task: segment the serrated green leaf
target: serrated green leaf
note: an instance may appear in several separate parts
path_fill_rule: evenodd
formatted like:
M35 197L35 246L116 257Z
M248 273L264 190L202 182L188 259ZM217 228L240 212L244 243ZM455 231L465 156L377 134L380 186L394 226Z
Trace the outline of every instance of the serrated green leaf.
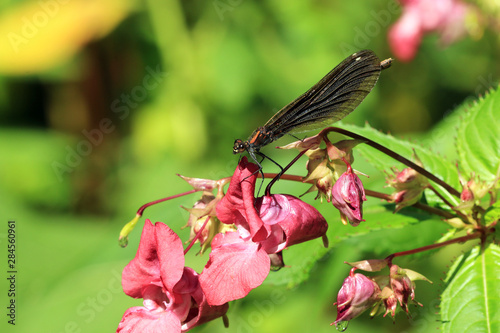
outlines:
M500 219L500 201L498 201L490 207L488 209L485 214L484 219L487 225L491 223Z
M463 115L472 103L475 100L471 98L465 101L452 112L446 114L441 121L432 128L432 130L423 137L421 142L422 146L431 147L440 153L454 160L458 160L458 155L456 149L456 144L457 130L463 117Z
M329 240L329 249L325 248L320 240L316 240L293 246L283 251L284 261L287 267L283 268L279 272L274 272L268 276L265 283L279 285L285 285L292 287L304 281L309 277L310 273L316 262L320 259L337 244L348 238L359 237L375 231L386 229L401 229L419 222L432 220L431 216L418 210L412 208L408 208L406 213L393 214L394 205L374 205L366 207L364 211L364 218L367 220L356 227L346 226L341 223L338 211L330 204L325 203L320 207L321 212L326 218L329 224L329 228L327 232L327 236ZM398 246L399 239L394 239L391 246ZM408 240L401 240L407 244ZM436 218L436 223L441 223Z
M403 140L380 132L367 125L363 128L352 125L348 125L342 124L341 127L366 137L382 145L411 160L413 155L413 150L415 150L425 169L446 182L454 188L460 191L461 187L459 182L457 169L454 163L448 159L417 143ZM380 171L389 171L392 166L397 166L400 170L406 167L378 150L366 145L358 145L356 148L362 155L365 158ZM455 205L458 204L458 198L450 194L439 186L435 185L436 189L451 203ZM442 201L432 192L426 190L426 196L429 203L442 204Z
M480 176L482 180L489 181L493 181L500 166L500 160L499 156L500 148L500 138L499 134L500 122L500 94L498 89L491 91L481 98L473 105L469 109L465 114L457 132L457 148L460 161L460 166L464 174L468 175L474 173Z
M448 284L442 295L441 314L443 332L469 332L500 332L500 278L500 248L491 243L482 253L479 247L475 247L471 252L458 259L448 274L447 279Z

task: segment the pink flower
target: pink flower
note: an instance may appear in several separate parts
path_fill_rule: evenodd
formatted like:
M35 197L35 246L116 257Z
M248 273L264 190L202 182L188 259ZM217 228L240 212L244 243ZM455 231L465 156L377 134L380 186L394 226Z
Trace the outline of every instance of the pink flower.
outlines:
M376 283L364 275L356 273L357 274L352 274L345 279L341 289L340 290L337 297L337 317L334 323L335 325L342 321L349 321L355 318L375 304L378 300L380 289Z
M342 174L340 178L337 180L332 189L332 203L340 211L343 221L346 217L352 225L357 226L362 220L362 204L366 199L364 189L361 181L357 175L353 171L349 163L346 172Z
M200 283L209 304L218 305L246 296L248 292L262 283L269 273L271 262L269 255L278 253L288 246L316 238L325 235L328 226L325 220L315 208L290 195L271 195L258 198L254 197L258 166L250 162L244 157L238 166L233 176L227 193L216 207L217 216L221 222L236 225L237 231L216 235L212 242L212 250L209 261L200 276Z
M400 0L403 7L402 15L396 23L391 28L389 32L389 41L392 49L397 58L402 61L409 61L413 59L421 42L423 35L428 33L435 32L441 35L441 41L445 44L449 44L463 36L466 32L465 23L465 18L468 8L466 4L459 0Z
M131 297L144 299L143 306L129 308L124 314L116 332L185 332L198 325L224 315L228 307L226 303L220 306L211 306L207 304L205 297L198 281L198 274L189 267L184 267L184 259L183 246L179 237L166 225L158 222L154 225L148 220L146 220L141 237L139 248L135 257L125 268L122 275L122 285L125 293Z

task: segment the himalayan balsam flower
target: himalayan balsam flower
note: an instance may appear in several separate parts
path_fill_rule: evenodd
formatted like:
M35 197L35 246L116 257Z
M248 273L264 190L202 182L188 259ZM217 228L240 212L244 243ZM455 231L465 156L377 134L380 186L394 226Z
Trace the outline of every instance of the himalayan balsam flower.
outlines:
M384 318L389 312L393 318L398 310L398 304L408 315L409 313L408 303L412 303L422 306L419 302L415 301L415 280L424 280L430 283L433 283L422 275L414 271L407 269L403 269L396 265L392 265L390 268L390 272L389 276L379 276L374 278L381 289L380 298L383 305L383 309L385 309Z
M167 225L158 222L154 225L148 220L146 220L141 237L139 248L135 257L125 268L122 275L122 285L125 293L131 297L144 299L143 305L130 308L126 311L118 327L117 332L137 333L152 332L185 332L196 326L224 315L228 308L227 303L220 306L211 306L207 304L205 297L198 281L198 274L190 268L184 266L184 253L181 240Z
M218 305L246 296L248 292L261 284L269 273L271 266L271 260L269 256L280 252L286 247L319 237L324 236L328 226L325 220L315 208L292 196L279 194L255 198L254 194L258 168L256 164L250 163L245 156L236 169L227 192L216 208L218 219L223 223L236 225L237 231L216 235L212 242L212 250L209 261L200 276L200 283L209 304Z
M349 276L345 279L341 289L340 290L337 297L337 317L334 323L336 325L340 322L350 321L358 316L366 310L370 308L378 301L378 297L380 293L380 288L374 281L364 275L356 273Z
M351 224L351 225L356 226L362 221L362 205L363 201L367 201L362 183L358 176L354 173L349 163L348 165L348 169L336 182L332 189L332 204L340 211L343 222L346 223L345 219L347 218Z
M459 0L399 0L403 8L402 14L398 21L392 26L389 32L389 41L392 51L399 60L404 61L411 61L414 57L421 42L423 35L433 32L440 34L442 44L449 44L460 38L466 34L466 28L465 21L468 10L468 5Z

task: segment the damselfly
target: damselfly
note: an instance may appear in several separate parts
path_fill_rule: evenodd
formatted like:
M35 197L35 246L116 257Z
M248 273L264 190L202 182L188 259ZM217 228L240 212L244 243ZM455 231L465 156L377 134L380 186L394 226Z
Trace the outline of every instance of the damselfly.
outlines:
M362 50L346 58L322 79L306 92L280 110L263 126L256 129L246 141L238 139L234 141L233 153L238 154L247 151L254 161L262 168L261 164L257 160L256 155L273 160L261 153L259 149L288 133L296 133L321 128L340 120L349 114L360 104L376 83L382 70L391 66L392 59L387 59L381 62L372 50Z

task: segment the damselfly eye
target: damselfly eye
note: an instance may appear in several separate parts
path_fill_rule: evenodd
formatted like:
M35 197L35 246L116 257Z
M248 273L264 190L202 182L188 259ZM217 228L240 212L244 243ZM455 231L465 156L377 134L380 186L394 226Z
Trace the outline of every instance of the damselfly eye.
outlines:
M238 140L235 140L233 148L233 154L236 154L244 152L246 149L246 147L241 139L236 139Z

